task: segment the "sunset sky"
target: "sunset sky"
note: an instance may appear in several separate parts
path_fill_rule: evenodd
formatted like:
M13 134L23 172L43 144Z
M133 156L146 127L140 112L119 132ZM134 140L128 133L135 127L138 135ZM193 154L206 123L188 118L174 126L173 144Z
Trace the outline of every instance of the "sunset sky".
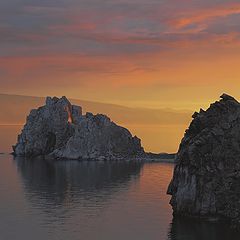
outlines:
M0 92L35 96L58 95L65 95L76 98L105 102L115 103L129 106L157 108L166 107L178 109L193 109L206 106L224 91L239 97L240 77L240 1L204 0L81 0L11 0L9 1L0 1Z
M226 92L240 98L240 1L206 0L42 0L10 0L0 2L0 93L4 93L37 96L56 95L65 95L71 98L110 103L131 107L154 108L192 111L207 107L209 103L218 99L222 92Z

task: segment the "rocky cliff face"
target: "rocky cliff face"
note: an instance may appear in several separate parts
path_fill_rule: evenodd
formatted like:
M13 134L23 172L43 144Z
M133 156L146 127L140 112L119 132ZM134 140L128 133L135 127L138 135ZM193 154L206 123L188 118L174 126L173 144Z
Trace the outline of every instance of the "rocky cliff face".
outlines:
M236 101L233 97L223 94L220 101L213 103L207 111L202 110L198 113L194 113L193 120L185 134L176 157L177 163L175 167L173 178L169 186L168 193L172 195L170 203L172 206L175 215L189 216L194 217L207 217L222 218L230 220L234 222L240 222L240 103Z
M17 145L13 146L14 154L18 156L24 156L28 157L39 156L47 156L55 158L76 159L113 159L138 156L144 153L140 140L136 137L132 137L131 133L126 129L117 125L110 120L107 116L99 114L95 115L88 113L83 116L81 107L72 105L71 104L66 97L58 98L54 97L54 98L47 97L45 106L32 110L22 131L22 132L18 137Z

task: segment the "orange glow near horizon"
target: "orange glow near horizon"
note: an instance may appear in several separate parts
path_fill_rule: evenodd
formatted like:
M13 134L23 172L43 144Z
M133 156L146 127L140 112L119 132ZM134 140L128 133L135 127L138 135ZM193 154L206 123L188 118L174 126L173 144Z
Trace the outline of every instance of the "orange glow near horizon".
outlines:
M40 96L53 95L64 95L75 98L133 106L140 107L168 107L180 109L188 108L192 110L194 106L189 107L182 103L187 101L191 103L194 94L203 104L209 103L209 99L216 98L216 94L220 94L223 92L228 92L237 98L240 96L237 90L240 86L240 72L238 69L240 64L238 48L234 49L231 48L214 53L202 53L201 51L187 54L183 57L176 56L171 54L156 54L141 56L136 56L136 61L144 61L140 58L147 58L155 63L154 70L148 69L136 69L131 72L133 57L129 57L129 59L118 57L120 67L113 64L112 74L103 72L98 73L80 72L44 72L39 76L32 77L28 80L24 76L35 69L42 68L44 64L57 64L63 67L82 68L82 61L86 67L91 65L100 67L106 65L110 58L86 58L79 56L40 57L10 58L0 59L0 65L4 67L13 80L21 76L26 81L25 85L20 81L15 83L15 93L21 94L32 95L33 88L36 88L35 94ZM172 102L170 105L164 104L164 102L168 97ZM151 106L149 104L151 98L156 103ZM5 89L9 89L13 87L6 84ZM4 86L1 86L1 92L4 92ZM182 97L182 101L176 100L180 96ZM201 95L197 90L201 89ZM71 83L68 78L72 79ZM165 96L163 100L161 96Z

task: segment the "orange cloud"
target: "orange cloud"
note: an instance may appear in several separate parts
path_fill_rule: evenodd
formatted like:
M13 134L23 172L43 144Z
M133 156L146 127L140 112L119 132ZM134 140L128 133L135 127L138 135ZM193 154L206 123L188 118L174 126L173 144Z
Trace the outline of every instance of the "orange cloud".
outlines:
M178 29L180 29L192 24L196 24L217 18L225 17L236 14L240 14L240 4L228 4L213 8L208 9L198 10L192 10L190 14L186 13L185 14L186 16L170 21L170 24Z
M226 77L236 79L240 76L238 72L240 44L237 41L238 33L233 33L221 36L212 36L210 44L208 37L197 42L198 48L196 49L190 40L181 41L182 46L177 48L171 51L164 51L148 52L129 54L125 53L114 55L99 55L63 54L36 56L32 56L0 57L0 64L2 71L5 75L1 79L9 79L1 87L8 85L14 86L18 85L18 80L21 79L21 86L30 86L43 85L39 81L51 84L53 88L58 85L75 88L80 86L103 89L110 88L114 89L132 87L143 88L147 86L153 86L154 89L157 84L159 89L162 87L196 86L210 84L217 84L220 80L222 85ZM222 48L221 46L222 42L230 47ZM12 83L9 83L10 79Z
M130 82L141 84L141 80L146 73L154 71L151 67L144 66L137 62L133 56L129 57L121 55L117 56L113 60L112 56L93 56L68 54L58 55L31 56L21 57L23 56L9 57L0 57L0 69L4 71L7 79L11 79L18 84L17 79L22 79L22 86L26 85L26 82L32 83L31 86L35 85L33 81L51 82L53 85L53 82L65 85L68 85L70 78L73 85L76 80L80 84L87 84L88 86L101 85L107 82L112 86L117 86L124 85L128 82L129 83L129 78L125 80L126 75L136 76ZM111 79L118 79L116 82ZM138 74L143 75L139 78ZM148 82L143 81L144 85Z

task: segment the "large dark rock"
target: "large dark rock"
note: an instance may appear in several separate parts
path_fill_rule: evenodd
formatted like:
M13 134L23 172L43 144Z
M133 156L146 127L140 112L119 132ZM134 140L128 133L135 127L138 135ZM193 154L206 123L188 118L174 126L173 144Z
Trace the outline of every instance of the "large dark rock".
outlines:
M168 194L172 195L170 203L173 207L174 215L220 219L226 219L236 223L240 221L240 103L230 96L223 94L220 101L211 104L209 109L205 111L201 110L193 115L193 119L181 142L176 158L176 164L173 177L168 189Z
M140 140L136 136L132 137L131 133L126 129L117 125L106 116L101 114L94 115L90 113L83 115L81 107L72 105L67 99L66 97L58 98L52 98L48 97L46 101L46 105L37 109L32 110L27 118L27 121L21 133L18 137L18 142L13 148L15 155L28 157L39 156L46 156L54 158L75 159L115 159L139 156L144 153Z

